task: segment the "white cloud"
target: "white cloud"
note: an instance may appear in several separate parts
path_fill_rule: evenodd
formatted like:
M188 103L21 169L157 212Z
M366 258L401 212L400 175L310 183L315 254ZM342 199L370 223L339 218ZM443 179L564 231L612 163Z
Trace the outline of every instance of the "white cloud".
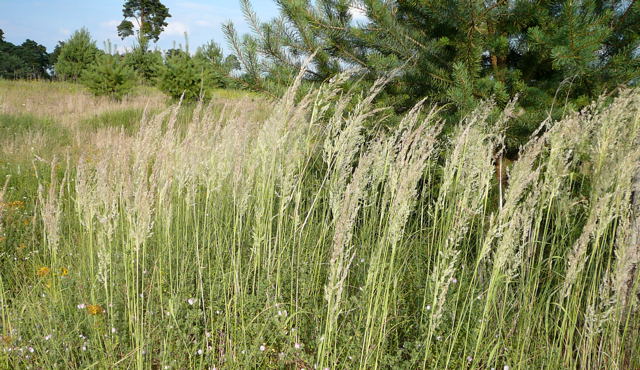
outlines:
M175 21L173 22L169 22L165 29L164 34L169 36L172 35L183 35L186 31L188 34L189 30L189 27L185 24L181 22Z
M116 28L121 22L117 20L108 20L110 21L102 22L101 25L102 27L107 28Z
M197 20L196 19L195 24L202 27L213 27L214 25L213 23L205 20Z
M59 30L60 34L62 34L64 36L69 36L71 34L71 30L64 28L60 29Z

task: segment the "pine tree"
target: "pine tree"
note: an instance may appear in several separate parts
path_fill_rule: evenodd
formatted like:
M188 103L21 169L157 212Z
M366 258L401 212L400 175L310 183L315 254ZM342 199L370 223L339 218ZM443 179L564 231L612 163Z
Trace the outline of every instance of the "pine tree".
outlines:
M123 20L117 27L118 34L122 39L134 35L136 25L137 30L139 46L146 51L149 40L157 42L161 33L168 24L166 19L171 17L169 9L158 0L126 0L123 6ZM130 19L135 20L135 25Z
M87 29L83 28L74 32L70 38L66 41L62 45L54 67L56 76L61 79L77 81L81 74L96 62L96 60L101 54L90 34Z
M193 59L202 67L211 71L215 85L222 88L227 87L231 84L231 74L234 69L237 69L237 62L231 54L225 58L221 47L216 43L210 40L209 42L198 48Z
M401 112L425 97L448 108L449 118L453 123L484 100L493 99L502 106L518 95L518 110L509 131L511 145L515 146L547 116L558 117L564 112L557 107L569 106L578 109L598 95L622 85L636 85L640 76L640 3L633 1L564 0L560 1L500 0L276 0L281 10L279 18L261 23L247 0L241 0L245 16L254 34L240 39L230 24L225 25L225 32L248 76L247 80L259 89L270 89L262 76L274 74L278 76L293 76L304 59L315 53L314 61L306 76L308 81L322 81L347 68L359 67L366 82L399 69L401 75L380 97ZM561 98L562 104L552 104ZM364 15L354 19L354 14Z
M81 81L95 96L107 96L119 102L126 95L131 92L135 85L135 72L122 61L120 56L108 53L98 57L97 61L81 74Z
M132 50L126 53L124 57L124 63L136 72L140 81L145 84L153 85L162 67L163 61L162 53L158 50L152 51L144 48L136 44L132 49Z

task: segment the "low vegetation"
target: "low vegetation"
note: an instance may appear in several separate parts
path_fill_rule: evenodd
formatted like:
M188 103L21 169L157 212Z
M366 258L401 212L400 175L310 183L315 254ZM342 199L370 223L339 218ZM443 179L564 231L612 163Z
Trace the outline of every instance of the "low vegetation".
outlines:
M76 92L58 100L85 99L93 105L72 116L62 108L49 118L73 139L65 150L51 151L44 157L29 150L1 166L12 169L0 198L0 368L113 368L640 368L640 337L638 291L637 215L631 209L634 179L640 162L640 94L629 89L613 100L602 99L558 121L544 120L510 167L508 183L495 181L496 161L504 147L504 131L514 114L512 102L496 116L492 103L473 110L454 130L444 131L439 108L420 103L403 115L396 131L365 129L384 126L385 114L371 104L385 83L378 81L366 95L353 94L341 88L349 76L343 75L295 100L299 79L278 103L247 96L214 99L194 106L148 107L134 94L119 103ZM102 123L97 106L131 110L136 122L109 117L116 127ZM26 93L16 89L12 104L3 107L3 131L15 120ZM31 114L42 117L45 109L34 107ZM32 128L55 125L34 120ZM15 169L31 160L34 166Z

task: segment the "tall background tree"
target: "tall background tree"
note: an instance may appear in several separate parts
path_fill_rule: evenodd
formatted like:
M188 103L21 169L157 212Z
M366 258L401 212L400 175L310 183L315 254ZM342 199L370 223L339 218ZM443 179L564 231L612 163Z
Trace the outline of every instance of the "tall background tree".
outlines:
M158 0L127 0L123 6L123 20L117 27L118 34L122 39L137 34L137 38L138 44L125 56L125 63L135 71L140 81L147 84L153 84L160 73L163 61L161 53L157 51L149 51L148 46L149 40L158 41L160 35L168 24L166 19L170 17L169 9ZM132 20L136 22L135 26Z
M139 44L141 48L146 49L149 40L158 41L160 35L168 24L165 20L170 17L169 9L158 0L127 0L123 6L123 14L124 18L117 28L119 36L124 39L136 33L135 27L137 26L137 32ZM136 21L135 26L131 20Z
M515 148L546 116L559 117L564 111L552 108L555 98L567 103L555 105L580 108L596 96L619 86L637 84L640 77L640 3L636 1L567 0L553 1L503 0L432 0L276 0L281 10L279 18L263 23L252 9L249 0L241 0L245 16L252 28L253 35L238 36L231 23L224 27L229 44L236 52L250 84L257 89L274 90L298 69L305 58L315 53L314 61L306 75L307 81L324 81L346 68L359 67L364 81L370 81L401 67L400 76L379 98L402 112L424 97L447 107L448 116L453 123L486 99L493 99L502 106L519 95L517 112L507 133L508 143Z

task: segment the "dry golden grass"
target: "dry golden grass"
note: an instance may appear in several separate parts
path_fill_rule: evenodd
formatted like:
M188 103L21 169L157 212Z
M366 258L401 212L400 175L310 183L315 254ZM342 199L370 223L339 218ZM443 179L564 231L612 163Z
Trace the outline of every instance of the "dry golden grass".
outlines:
M119 103L107 98L93 96L79 85L67 83L40 81L12 81L0 80L0 120L0 130L4 129L8 132L0 137L0 152L6 161L13 162L37 159L50 160L55 156L63 156L69 153L82 152L95 145L96 132L82 123L86 120L110 112L115 112L127 109L132 110L146 109L155 110L165 107L167 99L161 92L151 88L140 88L133 94ZM13 127L8 129L8 121L12 121Z
M80 154L89 159L93 157L97 149L114 140L125 140L136 133L144 112L155 113L174 103L158 90L152 87L138 86L131 95L118 102L106 97L96 97L80 85L62 82L36 81L16 81L0 80L0 153L3 157L1 162L28 162L34 160L50 161L55 157L65 157L67 154L77 158ZM260 96L240 91L228 90L221 90L215 92L208 111L222 112L226 110L235 116L250 117L254 120L266 117L268 113L268 107ZM194 107L189 107L180 113L183 121L189 122Z
M17 115L26 114L51 118L64 127L72 129L83 119L106 112L125 109L138 108L143 109L147 107L151 109L164 107L167 100L166 96L154 88L140 87L131 95L119 102L110 99L106 97L95 97L79 85L69 83L41 81L14 81L0 80L0 113Z

